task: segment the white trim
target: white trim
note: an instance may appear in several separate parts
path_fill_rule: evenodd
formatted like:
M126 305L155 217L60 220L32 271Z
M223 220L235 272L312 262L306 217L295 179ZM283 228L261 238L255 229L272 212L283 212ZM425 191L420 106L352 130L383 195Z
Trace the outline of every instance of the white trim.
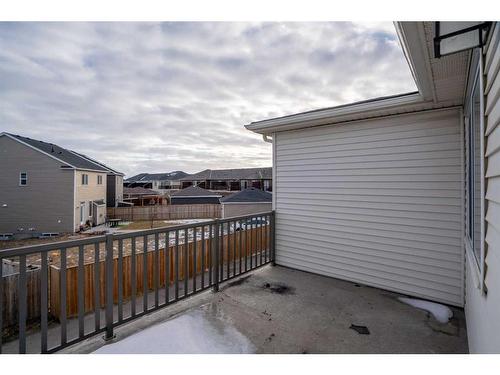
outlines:
M479 67L479 80L480 112L480 172L480 196L481 204L480 211L481 217L480 230L481 240L480 238L481 267L480 290L483 295L485 292L484 284L485 274L485 226L486 222L485 207L485 152L485 117L484 108L485 104L484 95L484 77L483 64L484 64L482 51L480 48L479 53L479 59L478 63Z

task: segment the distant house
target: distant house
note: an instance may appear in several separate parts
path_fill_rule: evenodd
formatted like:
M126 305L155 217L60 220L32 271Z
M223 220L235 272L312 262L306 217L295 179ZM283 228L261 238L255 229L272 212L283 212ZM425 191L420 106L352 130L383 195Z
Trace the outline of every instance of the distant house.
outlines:
M124 181L124 187L141 187L154 190L159 193L165 193L170 190L179 189L181 188L181 184L180 179L181 179L189 174L182 171L171 171L173 172L161 173L143 173L133 176L129 178Z
M255 213L267 212L272 210L272 194L255 188L250 188L237 192L229 196L224 197L220 201L222 205L222 218L247 215Z
M211 190L220 190L237 191L252 187L266 191L272 191L272 167L264 168L250 168L213 170L209 169L193 174L181 178L181 187L196 186Z
M98 225L106 221L106 196L107 176L111 169L102 164L80 154L53 144L8 133L0 133L0 187L0 233L20 237L29 237L47 233L76 232L84 225Z
M160 194L155 191L141 187L134 187L132 188L128 187L124 187L124 202L132 204L135 206L141 206L152 205L163 204L165 198Z
M124 186L123 180L124 174L113 169L83 154L78 153L71 151L90 161L99 165L107 170L107 174L106 193L107 198L106 202L108 207L118 207L119 203L123 201L123 184Z
M220 202L221 195L211 191L206 190L197 186L191 186L184 189L171 194L170 199L172 205L189 204L219 204Z

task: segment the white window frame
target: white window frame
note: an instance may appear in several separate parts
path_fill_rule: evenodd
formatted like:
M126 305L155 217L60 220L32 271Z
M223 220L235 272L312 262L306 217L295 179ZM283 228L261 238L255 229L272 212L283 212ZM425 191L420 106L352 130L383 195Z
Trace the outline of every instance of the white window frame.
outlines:
M97 183L98 185L102 185L103 181L103 177L102 175L98 175L97 178Z
M88 176L89 178L88 174L84 174L86 173L82 174L81 184L84 185L88 185L88 180L89 180Z
M27 186L28 184L28 173L26 172L20 172L19 175L19 186ZM24 173L25 177L23 178L22 176ZM25 182L24 184L22 183L23 181Z
M468 144L471 144L470 131L471 127L469 122L471 118L472 105L475 86L479 84L479 96L480 100L479 117L479 134L480 140L479 144L480 166L480 226L479 233L480 237L479 242L479 259L474 252L474 237L470 238L468 232L466 231L464 240L467 257L467 262L471 268L476 287L484 293L485 259L485 135L484 112L484 89L483 66L483 58L481 49L477 49L478 57L477 64L471 72L471 85L466 98L466 118L464 123L467 128ZM467 150L465 150L468 157L468 166L471 162L471 156ZM466 212L468 215L470 201L471 200L467 199ZM476 182L473 177L473 182L472 186L468 186L468 189L474 188ZM466 228L473 234L475 228ZM474 205L474 198L471 203ZM468 169L467 174L471 173ZM474 217L472 221L474 226Z
M89 209L88 212L88 217L93 217L93 201L89 201L88 204Z

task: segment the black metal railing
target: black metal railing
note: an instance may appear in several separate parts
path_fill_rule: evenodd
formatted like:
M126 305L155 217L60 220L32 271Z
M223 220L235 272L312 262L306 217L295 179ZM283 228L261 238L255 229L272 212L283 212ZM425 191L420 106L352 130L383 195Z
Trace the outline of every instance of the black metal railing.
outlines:
M110 234L69 241L51 243L4 250L0 252L0 353L51 353L100 333L104 333L105 339L112 339L114 327L210 288L218 292L219 284L274 261L274 211L257 214L202 222L191 224L124 233ZM4 272L4 260L12 269Z

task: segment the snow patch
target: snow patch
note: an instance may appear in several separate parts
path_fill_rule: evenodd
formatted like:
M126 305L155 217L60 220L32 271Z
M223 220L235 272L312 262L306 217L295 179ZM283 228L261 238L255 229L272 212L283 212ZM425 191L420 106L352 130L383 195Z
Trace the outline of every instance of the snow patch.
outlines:
M157 325L148 328L114 343L103 346L93 353L100 354L209 354L219 353L223 354L238 353L253 353L255 349L249 340L231 325L219 319L208 319L202 311L194 311Z
M410 298L403 297L399 297L398 300L406 304L413 306L413 307L427 311L433 315L435 319L441 323L446 323L453 317L453 313L450 308L446 306L441 304L428 301Z

